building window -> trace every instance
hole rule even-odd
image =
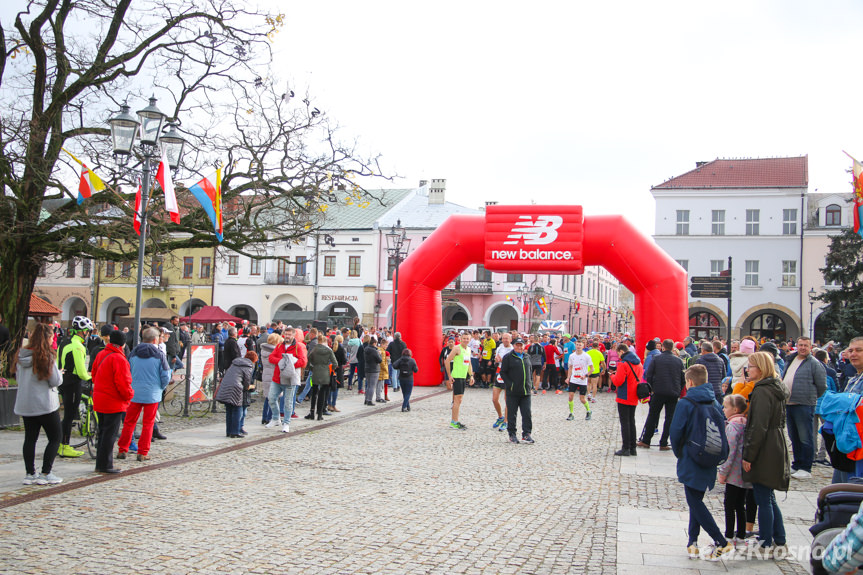
[[[797,260],[782,260],[782,287],[797,287]]]
[[[193,277],[194,257],[183,257],[183,276],[185,279],[189,279]]]
[[[81,278],[90,278],[91,274],[92,260],[90,259],[82,259],[82,271]]]
[[[307,256],[297,256],[295,266],[295,274],[298,276],[305,276],[307,272]]]
[[[261,261],[256,259],[250,259],[250,275],[257,276],[261,275]]]
[[[386,280],[391,281],[393,280],[396,264],[396,259],[393,257],[388,257],[387,264],[387,273]]]
[[[324,276],[329,277],[334,277],[336,272],[336,256],[325,256],[324,261]],[[389,259],[392,260],[392,258]]]
[[[676,210],[676,235],[689,235],[689,210]]]
[[[161,277],[162,273],[162,265],[163,261],[161,256],[154,256],[151,261],[151,276],[157,277]]]
[[[759,235],[760,210],[756,209],[746,209],[746,235],[753,236]]]
[[[758,339],[765,338],[783,340],[787,339],[786,327],[783,319],[777,315],[770,313],[764,313],[753,318],[749,334]]]
[[[759,260],[745,260],[745,286],[759,286]]]
[[[209,279],[211,271],[211,257],[201,257],[200,270],[200,279]]]
[[[66,278],[75,278],[76,272],[75,267],[76,269],[76,263],[74,259],[67,261]]]
[[[239,260],[239,256],[235,255],[229,255],[228,258],[228,275],[238,275]]]
[[[711,260],[711,273],[710,275],[715,277],[720,276],[724,269],[725,260]]]
[[[131,262],[123,262],[121,266],[121,277],[127,278],[131,276]]]
[[[687,273],[689,272],[688,267],[688,260],[676,260],[676,261]]]
[[[477,264],[476,269],[476,281],[481,282],[492,282],[492,272],[488,270],[481,264]]]
[[[523,274],[512,274],[508,273],[506,277],[506,281],[509,282],[516,282],[520,283],[523,282]]]
[[[826,213],[825,226],[841,226],[841,209],[839,205],[834,204],[827,206]]]
[[[709,312],[697,312],[689,315],[689,333],[691,337],[698,339],[711,339],[715,336],[719,336],[722,327],[720,321],[717,316]]]
[[[797,209],[783,209],[783,235],[797,235]]]
[[[349,277],[359,277],[361,268],[361,256],[349,256]]]
[[[109,278],[113,278],[115,275],[115,262],[113,261],[108,261],[105,265],[105,276]]]
[[[725,235],[725,210],[712,210],[712,223],[711,234],[716,236],[720,236]]]

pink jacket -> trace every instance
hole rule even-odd
[[[718,467],[718,475],[726,477],[726,483],[742,488],[752,488],[751,484],[743,481],[742,475],[743,471],[742,466],[743,455],[744,433],[747,421],[745,414],[737,414],[730,417],[726,423],[726,433],[729,445],[729,454],[727,460]]]

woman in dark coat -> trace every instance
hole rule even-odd
[[[251,401],[250,395],[254,387],[253,375],[254,365],[258,358],[256,352],[248,352],[246,357],[234,359],[232,363],[225,372],[214,400],[224,403],[226,412],[226,436],[233,438],[242,438],[247,434],[242,430],[247,408]]]
[[[326,343],[326,338],[323,334],[319,334],[316,339],[316,344],[308,356],[308,364],[312,374],[311,379],[313,387],[317,392],[313,396],[310,413],[305,419],[315,419],[315,407],[317,406],[317,420],[323,420],[324,408],[326,404],[326,400],[329,395],[331,374],[336,367],[337,363],[333,352]]]
[[[790,480],[790,467],[785,434],[786,420],[786,403],[789,396],[788,389],[777,376],[772,355],[764,352],[750,354],[745,374],[748,380],[755,381],[749,400],[748,419],[744,434],[743,461],[743,480],[753,483],[753,489],[758,508],[759,546],[770,550],[774,545],[786,545],[786,535],[783,519],[774,494],[775,489],[787,492]]]
[[[336,359],[337,365],[335,373],[336,375],[336,385],[331,385],[327,410],[331,412],[337,412],[341,411],[336,406],[339,388],[343,386],[345,366],[349,363],[344,343],[344,339],[342,335],[338,333],[333,340],[333,352]]]

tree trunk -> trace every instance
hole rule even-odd
[[[4,364],[6,373],[10,373],[13,360],[16,356],[24,338],[29,313],[30,299],[37,278],[39,267],[37,262],[40,258],[34,256],[19,242],[14,240],[7,242],[0,242],[0,250],[4,251],[0,259],[0,268],[7,279],[0,283],[0,316],[10,332],[11,339],[10,346],[7,352],[7,360]]]

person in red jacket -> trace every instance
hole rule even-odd
[[[301,371],[307,364],[307,348],[302,342],[303,336],[302,330],[289,327],[283,331],[284,340],[269,355],[268,360],[274,367],[273,377],[270,392],[269,402],[271,406],[278,406],[278,397],[283,392],[285,397],[285,413],[280,414],[281,418],[273,417],[266,427],[277,427],[281,424],[283,433],[288,433],[290,419],[295,416],[295,410],[296,390],[300,380],[299,375]],[[284,355],[292,355],[295,359],[293,365],[295,373],[283,381],[279,364]]]
[[[637,456],[636,447],[637,438],[635,423],[635,411],[639,402],[636,391],[637,385],[643,378],[643,366],[637,355],[629,349],[627,345],[622,343],[616,348],[620,358],[616,371],[612,377],[612,381],[616,388],[619,418],[621,427],[622,443],[622,448],[615,452],[615,456]]]
[[[134,395],[130,365],[124,353],[125,336],[122,332],[115,330],[110,333],[108,345],[94,359],[92,372],[94,408],[98,415],[97,452],[95,471],[112,475],[121,471],[113,465],[113,450],[120,426],[125,416],[126,411]]]

